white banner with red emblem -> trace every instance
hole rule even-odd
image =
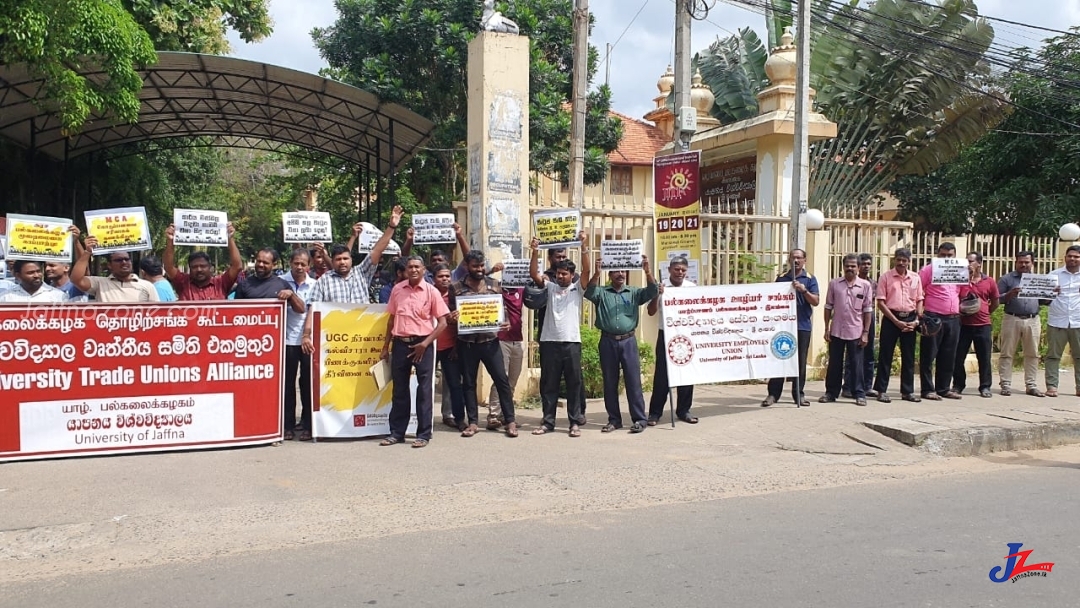
[[[765,283],[757,284],[672,288],[666,288],[661,301],[662,322],[665,335],[665,350],[662,362],[667,364],[670,386],[678,386],[781,377],[798,376],[796,297],[791,283]]]

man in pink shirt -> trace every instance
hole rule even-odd
[[[872,284],[858,276],[859,258],[856,254],[848,254],[843,260],[844,276],[829,283],[825,307],[825,338],[829,345],[829,356],[826,377],[826,393],[818,401],[822,403],[834,402],[840,393],[845,369],[845,357],[860,363],[852,366],[852,389],[856,405],[863,406],[867,404],[863,379],[864,367],[861,363],[863,349],[868,343],[874,307]]]
[[[920,381],[922,398],[939,402],[942,398],[961,399],[960,394],[950,388],[952,381],[960,330],[959,299],[959,286],[952,284],[932,284],[933,269],[932,264],[927,264],[919,272],[925,295],[924,314],[941,319],[941,331],[933,335],[922,335],[920,339]],[[944,242],[939,245],[937,252],[937,258],[955,258],[956,248],[952,243]]]
[[[413,448],[422,448],[427,446],[432,436],[433,412],[433,378],[436,349],[428,349],[446,327],[449,310],[438,289],[424,280],[426,270],[423,258],[411,255],[406,261],[406,280],[397,284],[392,291],[387,307],[389,315],[386,338],[381,357],[390,361],[393,386],[392,406],[389,415],[390,435],[379,444],[387,446],[403,442],[410,419],[410,377],[415,367],[418,385],[416,403],[417,430]]]
[[[877,400],[884,403],[892,402],[887,393],[895,347],[899,341],[901,357],[901,395],[904,400],[915,402],[921,401],[914,393],[914,353],[916,329],[923,311],[924,296],[920,277],[909,269],[911,258],[911,251],[902,247],[894,253],[894,268],[883,273],[879,279],[876,300],[883,317],[879,341],[879,355],[874,390],[878,393]]]

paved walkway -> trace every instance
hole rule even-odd
[[[882,419],[920,419],[944,414],[977,422],[985,416],[1006,416],[1016,423],[1037,410],[1080,418],[1080,400],[1069,385],[1058,399],[965,396],[962,401],[855,405],[849,401],[819,405],[822,383],[812,381],[806,389],[813,406],[797,409],[787,400],[763,409],[764,385],[698,387],[694,412],[700,424],[662,424],[636,436],[625,431],[602,435],[603,407],[599,399],[589,402],[589,423],[580,439],[567,438],[564,418],[558,433],[538,437],[528,434],[540,421],[539,410],[522,410],[518,416],[524,431],[517,440],[486,431],[467,439],[440,424],[429,447],[419,450],[403,446],[379,447],[376,440],[311,443],[287,442],[280,446],[0,464],[0,566],[9,581],[58,578],[77,573],[203,560],[208,557],[351,539],[379,537],[553,517],[572,526],[589,526],[583,515],[783,491],[963,475],[1021,465],[1024,455],[1006,454],[969,458],[946,458],[893,441],[862,423]]]

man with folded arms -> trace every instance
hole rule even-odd
[[[1003,276],[998,282],[1000,301],[1004,306],[1004,315],[1001,321],[999,366],[1000,392],[1001,396],[1010,396],[1012,392],[1013,361],[1018,345],[1022,345],[1023,351],[1025,393],[1032,396],[1045,397],[1044,393],[1037,388],[1037,374],[1040,360],[1039,349],[1042,328],[1039,313],[1040,301],[1033,298],[1019,298],[1022,274],[1032,273],[1034,253],[1030,251],[1023,251],[1016,254],[1014,271]]]
[[[645,273],[647,286],[642,288],[626,285],[627,271],[612,271],[608,273],[610,283],[603,287],[599,286],[599,259],[594,274],[590,279],[584,297],[596,306],[595,326],[602,332],[598,349],[603,378],[605,407],[608,415],[608,422],[601,430],[606,433],[622,428],[622,417],[619,400],[619,383],[621,370],[632,421],[631,433],[641,433],[647,428],[647,418],[641,384],[640,360],[637,341],[634,333],[639,323],[640,308],[659,295],[658,285],[652,274],[647,256],[642,255],[642,269]]]
[[[416,439],[411,446],[415,448],[426,448],[432,436],[433,416],[433,379],[435,360],[435,349],[430,347],[446,327],[449,310],[438,290],[424,279],[426,268],[421,256],[411,256],[406,259],[407,279],[394,287],[387,305],[389,316],[386,339],[382,352],[382,359],[389,359],[393,385],[392,407],[389,416],[390,435],[379,444],[389,446],[403,441],[410,419],[411,402],[410,379],[414,368],[418,384],[415,410],[417,421]]]
[[[824,314],[825,338],[829,345],[829,356],[826,377],[826,393],[818,401],[822,403],[834,402],[841,389],[845,365],[845,356],[851,360],[861,362],[863,348],[867,345],[873,313],[873,289],[870,282],[858,276],[859,257],[849,253],[843,260],[844,276],[829,282]],[[852,389],[856,405],[865,406],[866,402],[863,379],[864,367],[860,364],[852,366]]]

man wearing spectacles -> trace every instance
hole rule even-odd
[[[89,264],[97,244],[96,238],[88,235],[85,240],[85,247],[79,252],[79,256],[69,278],[79,290],[94,298],[97,302],[116,303],[158,302],[159,298],[156,289],[151,282],[139,279],[133,268],[131,255],[127,252],[113,252],[107,255],[109,277],[91,276],[88,272]]]

